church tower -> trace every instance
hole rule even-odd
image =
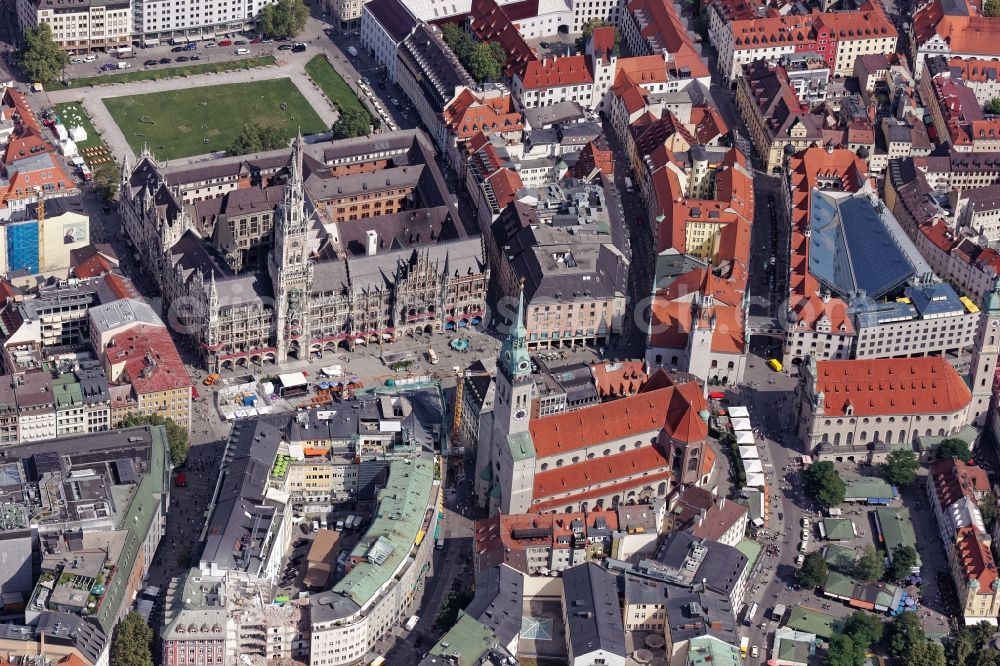
[[[308,297],[311,286],[311,271],[308,248],[308,220],[306,215],[303,182],[303,140],[300,132],[294,141],[289,173],[283,200],[276,211],[273,230],[274,241],[269,263],[269,272],[275,297],[274,330],[277,363],[285,362],[290,352],[295,353],[298,358],[306,358],[309,346]]]
[[[993,389],[993,384],[997,366],[997,359],[1000,352],[1000,277],[998,277],[992,288],[984,294],[981,316],[974,343],[970,364],[970,385],[972,396],[970,407],[970,420],[976,425],[986,425]]]
[[[501,347],[498,363],[495,396],[490,433],[490,455],[494,485],[491,490],[489,502],[491,513],[523,513],[529,511],[533,489],[535,454],[529,430],[529,418],[534,381],[531,376],[531,361],[527,348],[527,333],[524,323],[523,280],[520,287],[517,313],[513,327]]]

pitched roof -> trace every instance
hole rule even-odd
[[[504,68],[504,75],[508,78],[523,72],[528,63],[537,59],[534,51],[526,42],[503,8],[499,6],[495,0],[473,0],[470,13],[472,18],[468,28],[482,42],[497,42],[502,46],[507,58]]]
[[[957,563],[966,581],[975,580],[979,583],[979,593],[992,595],[997,591],[992,587],[998,579],[997,569],[988,544],[981,539],[975,527],[968,525],[957,529],[955,548],[957,557]]]
[[[172,339],[166,328],[141,324],[113,338],[104,352],[111,364],[125,363],[126,373],[136,393],[140,395],[193,386],[192,382],[177,351]]]
[[[538,60],[527,62],[520,76],[524,90],[539,90],[578,85],[588,85],[593,83],[593,74],[589,66],[589,60],[584,54],[564,57]]]
[[[555,498],[557,503],[566,504],[565,494],[583,490],[587,491],[600,489],[601,494],[608,494],[604,484],[620,482],[636,486],[637,481],[627,481],[628,477],[642,476],[642,484],[651,484],[655,481],[664,480],[670,476],[669,461],[659,449],[647,443],[639,448],[558,468],[553,468],[535,473],[533,496],[536,504]],[[533,510],[540,510],[533,505]]]
[[[849,405],[854,416],[870,416],[892,414],[950,414],[964,409],[971,401],[971,391],[951,364],[941,357],[831,360],[817,362],[816,392],[823,392],[825,415],[830,416],[845,416]]]
[[[691,442],[704,440],[707,435],[707,426],[697,413],[706,407],[698,384],[691,382],[640,393],[611,402],[592,405],[580,409],[533,419],[529,427],[538,457],[542,458],[624,438],[665,430],[667,435],[678,441]]]

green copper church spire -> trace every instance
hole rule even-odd
[[[510,377],[527,377],[530,373],[530,358],[527,348],[527,332],[524,322],[524,279],[522,278],[519,285],[518,308],[515,322],[509,334],[502,345],[500,362]]]

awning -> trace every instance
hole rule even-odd
[[[752,431],[752,426],[749,418],[731,418],[731,423],[734,431]]]
[[[730,416],[734,418],[749,418],[749,411],[746,406],[736,405],[737,406],[730,405],[728,409]]]
[[[763,488],[766,484],[766,482],[763,474],[759,473],[753,474],[747,474],[747,480],[746,485],[749,487],[759,488]]]
[[[744,459],[743,461],[744,469],[748,475],[755,474],[763,474],[763,465],[759,459]]]
[[[158,39],[144,39],[143,41],[143,45],[146,46],[155,46],[160,44],[160,40]]]
[[[305,376],[302,372],[297,372],[293,373],[286,373],[278,375],[282,386],[286,388],[301,386],[305,386],[308,382]]]
[[[752,432],[748,430],[741,430],[736,433],[737,440],[737,444],[742,445],[751,445],[755,444],[754,436]]]
[[[755,459],[759,459],[759,454],[755,446],[740,446],[739,449],[741,459],[748,460]]]
[[[721,400],[726,398],[726,394],[723,392],[711,392],[708,397],[711,399],[717,399]]]

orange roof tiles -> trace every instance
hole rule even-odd
[[[623,479],[628,476],[640,476],[645,472],[665,474],[669,476],[669,462],[660,450],[648,443],[639,448],[594,459],[579,464],[575,464],[535,473],[533,499],[544,500],[559,495],[612,482],[636,484]],[[648,475],[640,480],[643,485],[649,484]],[[558,500],[565,504],[566,498]]]
[[[641,85],[663,83],[668,81],[667,64],[661,54],[617,59],[615,79],[617,81],[623,77],[627,77],[636,84]]]
[[[96,277],[112,271],[117,267],[108,258],[100,254],[95,254],[72,269],[73,274],[76,278],[81,279]]]
[[[965,580],[976,580],[979,584],[978,593],[991,595],[995,592],[992,587],[998,576],[997,569],[988,544],[982,540],[976,531],[975,527],[968,525],[957,529],[955,546],[957,562]]]
[[[524,187],[519,174],[515,171],[505,168],[498,170],[484,180],[484,184],[488,185],[492,190],[499,209],[502,210],[515,199],[517,192]]]
[[[949,59],[948,64],[950,68],[958,68],[962,79],[966,81],[982,82],[993,81],[1000,77],[1000,63],[994,60],[973,58],[965,59],[956,57]]]
[[[647,378],[643,361],[625,361],[618,363],[599,363],[591,366],[591,371],[594,378],[597,391],[602,399],[606,397],[630,395],[636,393],[645,382]]]
[[[947,361],[939,357],[837,360],[817,361],[816,391],[824,393],[824,409],[827,416],[846,416],[849,405],[854,416],[871,416],[891,414],[951,414],[966,408],[971,400],[971,392],[964,381]]]
[[[735,50],[765,48],[776,45],[795,44],[806,44],[815,40],[813,26],[815,19],[812,15],[793,15],[789,16],[771,16],[732,21],[729,25],[734,37]]]
[[[588,85],[593,83],[593,74],[590,69],[588,57],[581,55],[530,61],[526,64],[522,76],[522,85],[525,90],[537,90],[576,85]]]
[[[39,152],[51,152],[56,149],[36,131],[29,131],[20,136],[13,137],[7,145],[4,156],[4,161],[9,163],[24,157],[28,157]]]
[[[936,497],[941,507],[945,509],[961,499],[966,498],[977,504],[991,494],[991,485],[988,477],[984,471],[978,467],[967,465],[957,458],[947,458],[933,462],[929,468],[929,475],[934,485]]]
[[[695,518],[695,524],[690,531],[694,537],[717,541],[748,513],[748,508],[738,502],[723,500],[713,503],[707,510],[703,518],[699,516]]]
[[[707,426],[697,414],[706,406],[697,383],[687,383],[640,393],[607,403],[598,404],[567,412],[542,417],[532,420],[529,427],[538,458],[549,456],[620,439],[664,430],[668,436],[686,442],[703,440],[707,435]]]
[[[142,395],[192,386],[192,382],[177,351],[173,341],[166,328],[141,324],[131,328],[125,333],[115,336],[104,351],[105,356],[111,364],[125,363],[125,372],[136,393]]]
[[[481,131],[486,134],[518,131],[524,128],[523,115],[516,109],[512,96],[504,95],[493,97],[480,101],[474,92],[466,88],[451,101],[442,113],[444,123],[458,139],[467,139]]]
[[[689,69],[691,78],[703,78],[710,75],[707,65],[701,58],[690,39],[687,29],[677,13],[674,3],[661,0],[629,0],[627,4],[628,11],[635,15],[643,17],[644,27],[641,27],[641,36],[647,41],[655,44],[660,48],[671,54],[672,58],[670,65],[678,77],[681,69]]]
[[[707,144],[728,133],[729,129],[721,115],[714,107],[708,106],[694,106],[691,111],[691,121],[695,126],[695,136],[699,143]]]
[[[860,9],[856,11],[843,11],[822,13],[818,14],[816,21],[817,26],[823,26],[829,29],[832,35],[840,41],[846,41],[898,36],[895,27],[880,6],[868,2]]]
[[[912,31],[918,47],[935,37],[939,37],[947,42],[951,53],[996,56],[1000,54],[1000,18],[990,18],[981,16],[976,6],[969,2],[964,2],[964,12],[945,13],[942,0],[932,0],[919,9],[914,16]]]

